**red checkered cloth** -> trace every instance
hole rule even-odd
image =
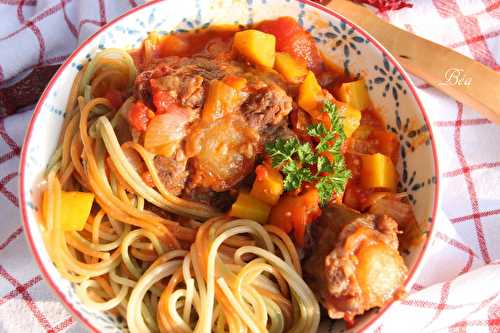
[[[392,10],[397,10],[403,8],[411,7],[414,6],[410,3],[404,0],[352,0],[355,2],[363,4],[367,4],[374,7],[383,12],[385,11]]]
[[[500,332],[500,148],[500,128],[453,100],[415,79],[419,87],[418,92],[427,108],[436,138],[442,175],[441,189],[443,194],[439,217],[437,238],[430,248],[431,255],[412,292],[406,300],[399,302],[386,313],[382,325],[373,331],[380,332]],[[3,218],[0,224],[0,332],[85,332],[84,328],[74,320],[53,295],[44,282],[26,244],[19,221],[17,187],[20,146],[31,112],[25,112],[0,119],[0,209]],[[72,0],[0,0],[0,77],[0,81],[14,80],[34,66],[59,63],[74,49],[76,45],[106,21],[134,5],[135,1],[117,0]],[[414,7],[379,14],[397,25],[436,42],[446,45],[495,69],[500,71],[500,1],[486,0],[413,0]]]

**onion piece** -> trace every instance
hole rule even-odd
[[[150,151],[170,158],[175,152],[186,134],[186,126],[189,121],[188,113],[178,108],[173,111],[168,113],[157,115],[151,120],[145,133],[144,140],[144,147]]]

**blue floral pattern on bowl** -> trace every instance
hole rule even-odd
[[[316,40],[323,54],[331,62],[349,74],[358,73],[365,78],[373,102],[381,112],[389,130],[395,133],[401,141],[401,157],[398,169],[401,176],[400,188],[408,193],[415,210],[417,219],[423,223],[428,223],[436,204],[436,175],[430,134],[417,100],[404,76],[388,55],[367,35],[340,17],[331,15],[317,5],[293,0],[186,0],[153,2],[123,17],[99,32],[88,42],[84,44],[62,69],[57,78],[41,100],[32,121],[32,128],[24,147],[26,157],[21,167],[23,214],[26,230],[30,237],[34,253],[47,278],[69,308],[88,325],[101,332],[118,332],[127,331],[124,321],[103,313],[89,311],[80,301],[74,291],[74,286],[59,275],[45,250],[38,226],[37,203],[40,195],[35,189],[52,153],[56,147],[59,132],[62,126],[66,102],[72,81],[83,65],[101,49],[110,47],[127,48],[137,48],[151,30],[164,34],[174,31],[180,32],[205,27],[211,24],[247,24],[283,16],[295,17],[303,27],[309,31]],[[422,246],[411,251],[405,259],[411,268],[416,269]],[[324,322],[319,332],[338,332],[346,330],[339,323]],[[356,329],[373,319],[374,313],[359,320]]]

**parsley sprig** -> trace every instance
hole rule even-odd
[[[339,194],[343,192],[348,179],[351,177],[351,172],[346,166],[341,150],[343,144],[346,138],[343,128],[342,118],[339,113],[336,106],[329,101],[324,102],[323,112],[327,113],[331,123],[331,128],[327,129],[323,123],[313,124],[308,127],[307,134],[318,139],[319,141],[314,148],[308,143],[302,143],[296,138],[282,139],[278,139],[272,143],[268,143],[265,148],[267,153],[270,157],[274,168],[280,168],[285,176],[284,181],[284,187],[286,191],[290,191],[299,188],[303,182],[316,182],[316,187],[323,205],[327,204],[331,199],[334,193]],[[331,161],[326,157],[320,154],[327,152],[333,157]],[[311,172],[311,166],[315,166],[316,172]]]

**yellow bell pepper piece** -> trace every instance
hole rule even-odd
[[[299,86],[298,105],[307,112],[314,118],[317,118],[320,114],[321,103],[323,99],[323,95],[321,86],[319,85],[313,72],[309,71],[301,85]]]
[[[370,106],[370,101],[369,97],[368,92],[363,79],[355,81],[342,84],[338,92],[340,100],[348,104],[354,108],[362,111],[363,110]]]
[[[274,35],[265,33],[257,30],[250,29],[238,32],[234,35],[233,47],[243,56],[249,61],[257,65],[271,68],[274,66],[275,58],[275,53],[276,39]]]
[[[397,176],[393,162],[390,158],[380,153],[378,153],[371,155],[362,155],[361,184],[364,188],[373,188],[386,189],[395,192],[397,183]]]
[[[266,223],[268,219],[269,214],[271,210],[271,206],[266,203],[261,201],[247,193],[240,192],[236,201],[232,206],[229,215],[233,217],[248,219],[256,221],[262,224]]]
[[[340,113],[343,119],[343,126],[344,132],[347,137],[350,137],[355,130],[359,127],[361,118],[361,112],[357,109],[348,104],[346,104],[340,108]]]
[[[253,184],[250,194],[254,197],[272,206],[275,206],[284,190],[283,182],[283,178],[280,172],[267,164],[263,164],[256,167],[256,178]]]
[[[287,53],[281,52],[276,52],[275,69],[286,78],[286,80],[293,83],[300,83],[308,73],[307,64],[302,60],[294,57]]]
[[[61,201],[60,224],[63,231],[82,231],[90,214],[94,199],[94,194],[86,192],[61,192]],[[42,210],[44,218],[47,218],[48,214],[48,196],[47,192],[44,192],[42,200]]]

